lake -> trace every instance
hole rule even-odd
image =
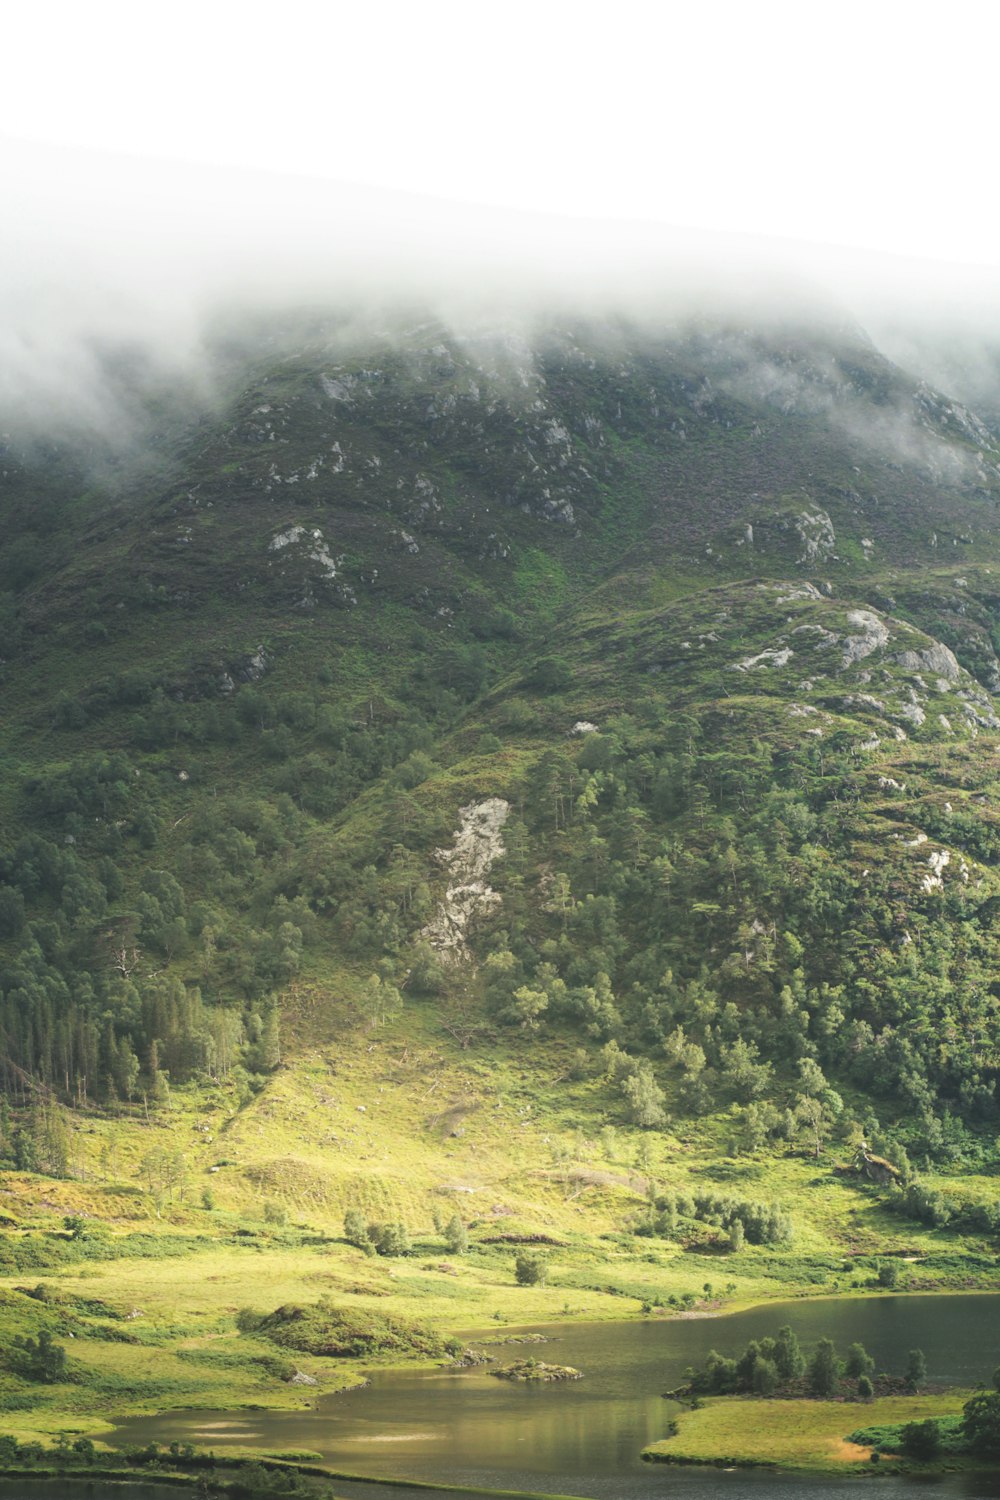
[[[112,1436],[115,1444],[186,1441],[220,1452],[233,1445],[316,1450],[331,1467],[380,1478],[404,1478],[478,1488],[538,1490],[605,1500],[643,1500],[654,1495],[689,1500],[724,1494],[731,1500],[761,1500],[770,1491],[786,1500],[837,1500],[866,1481],[817,1480],[742,1471],[696,1470],[644,1464],[638,1455],[645,1444],[662,1436],[671,1409],[660,1393],[679,1384],[688,1365],[700,1363],[713,1346],[726,1355],[790,1322],[806,1349],[820,1337],[831,1337],[842,1354],[855,1339],[864,1343],[880,1370],[902,1374],[909,1349],[920,1346],[926,1355],[930,1381],[969,1387],[989,1379],[1000,1358],[1000,1298],[989,1295],[888,1296],[860,1299],[822,1299],[775,1304],[720,1319],[639,1320],[622,1323],[538,1325],[550,1343],[530,1349],[509,1345],[490,1350],[504,1361],[526,1354],[583,1370],[582,1381],[534,1387],[497,1380],[480,1368],[454,1373],[441,1370],[375,1370],[367,1387],[317,1399],[316,1409],[296,1412],[176,1412],[124,1422]],[[1000,1480],[976,1478],[941,1481],[935,1493],[971,1500],[1000,1497]],[[875,1479],[879,1494],[925,1493],[926,1482]],[[370,1487],[358,1487],[357,1495],[377,1500]],[[845,1431],[855,1424],[855,1412],[846,1410]],[[502,1329],[469,1342],[505,1335]]]

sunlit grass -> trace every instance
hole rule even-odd
[[[648,1446],[644,1456],[669,1462],[736,1464],[774,1464],[784,1467],[845,1472],[869,1462],[870,1450],[847,1441],[847,1435],[861,1426],[916,1421],[959,1413],[970,1393],[953,1390],[944,1395],[882,1397],[866,1403],[810,1400],[767,1400],[733,1397],[708,1399],[702,1407],[681,1412],[676,1418],[677,1435]]]

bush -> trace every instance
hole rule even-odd
[[[412,1248],[407,1228],[401,1221],[382,1224],[373,1223],[368,1226],[368,1234],[377,1254],[384,1256],[405,1256],[410,1254]]]
[[[367,1254],[374,1254],[375,1250],[365,1219],[357,1209],[351,1209],[346,1212],[344,1219],[344,1236],[348,1243],[362,1250]]]
[[[548,1269],[548,1263],[546,1257],[537,1252],[529,1251],[522,1251],[515,1256],[515,1278],[518,1285],[525,1286],[544,1285],[547,1279]]]
[[[861,1342],[851,1343],[847,1352],[844,1371],[845,1375],[851,1378],[859,1379],[863,1376],[870,1377],[874,1370],[875,1361],[867,1352]]]
[[[909,1456],[923,1460],[933,1459],[938,1453],[942,1444],[938,1423],[932,1419],[922,1421],[905,1424],[902,1429],[901,1440],[903,1452]]]
[[[459,1215],[455,1213],[449,1221],[444,1231],[444,1236],[447,1248],[451,1254],[461,1255],[467,1252],[469,1241],[467,1228]]]

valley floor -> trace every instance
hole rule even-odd
[[[229,1086],[175,1091],[166,1109],[83,1115],[75,1123],[73,1177],[62,1181],[9,1172],[0,1176],[0,1334],[5,1348],[44,1329],[67,1352],[65,1379],[29,1379],[11,1358],[0,1374],[0,1429],[22,1438],[105,1433],[120,1416],[183,1408],[300,1407],[361,1380],[367,1365],[401,1362],[392,1349],[349,1360],[282,1348],[238,1322],[241,1309],[259,1315],[328,1298],[362,1325],[387,1315],[450,1336],[558,1321],[719,1316],[759,1302],[799,1296],[862,1296],[877,1288],[879,1267],[895,1266],[901,1291],[1000,1290],[1000,1271],[991,1243],[917,1225],[886,1211],[880,1190],[836,1173],[837,1153],[729,1156],[722,1122],[651,1132],[618,1123],[598,1080],[571,1080],[556,1045],[533,1061],[516,1042],[464,1047],[446,1040],[431,1009],[409,1008],[405,1028],[355,1032],[340,1050],[308,1043],[308,1017],[319,998],[301,993],[302,1035],[297,1053],[248,1099]],[[652,1182],[687,1192],[707,1188],[791,1207],[795,1233],[791,1245],[733,1248],[709,1223],[675,1240],[637,1235]],[[405,1223],[413,1244],[407,1256],[369,1256],[343,1240],[344,1213],[354,1207],[366,1218]],[[514,1257],[524,1249],[544,1254],[547,1283],[518,1285]],[[449,1253],[443,1227],[455,1213],[469,1226],[468,1252]],[[174,1155],[183,1158],[174,1182],[155,1176]],[[578,1121],[607,1121],[588,1137]]]

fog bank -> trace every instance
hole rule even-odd
[[[6,220],[0,241],[0,416],[5,424],[76,426],[123,434],[143,382],[185,381],[210,393],[212,328],[293,308],[323,307],[365,323],[390,326],[402,308],[419,308],[458,327],[604,314],[660,324],[705,317],[725,322],[858,323],[892,357],[965,399],[997,399],[1000,302],[995,273],[744,237],[496,210],[299,177],[142,161],[124,156],[3,142]]]

